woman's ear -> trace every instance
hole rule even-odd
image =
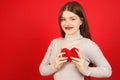
[[[83,23],[83,18],[80,18],[80,27]]]

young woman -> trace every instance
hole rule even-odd
[[[110,65],[104,56],[98,45],[91,40],[91,36],[90,34],[88,25],[83,8],[82,7],[78,2],[72,1],[74,2],[69,2],[64,5],[61,9],[59,15],[59,23],[62,34],[62,38],[59,38],[53,39],[49,46],[45,56],[39,68],[41,75],[45,76],[54,74],[54,80],[84,80],[84,78],[85,76],[101,78],[110,77],[112,73],[112,70]],[[91,63],[94,64],[94,67],[89,66]],[[76,51],[77,56],[75,57],[74,55]],[[67,54],[69,55],[66,55]],[[72,55],[74,56],[71,56]]]

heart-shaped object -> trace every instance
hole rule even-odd
[[[69,57],[78,57],[78,55],[76,51],[74,50],[79,50],[77,48],[73,48],[70,50],[66,48],[64,48],[60,51],[63,52],[64,52],[66,53],[61,56],[66,57],[68,57],[68,61],[69,61],[73,60]]]

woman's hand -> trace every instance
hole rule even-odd
[[[62,52],[58,53],[58,54],[55,59],[55,67],[58,71],[60,69],[65,62],[67,62],[67,57],[62,57],[63,54],[66,54],[64,53],[60,53]]]
[[[75,50],[77,52],[78,56],[78,57],[79,58],[71,57],[73,64],[74,62],[76,66],[81,72],[84,71],[84,60],[82,54],[79,52],[81,51]]]

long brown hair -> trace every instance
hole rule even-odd
[[[67,2],[61,9],[59,13],[59,17],[58,18],[60,29],[61,29],[62,37],[65,37],[65,32],[62,30],[61,25],[61,18],[64,11],[68,11],[72,12],[77,15],[79,16],[79,17],[82,21],[83,22],[79,29],[80,29],[80,34],[84,37],[91,39],[91,35],[89,30],[88,23],[86,18],[85,13],[80,3],[76,2],[77,1],[73,1],[71,2]]]

